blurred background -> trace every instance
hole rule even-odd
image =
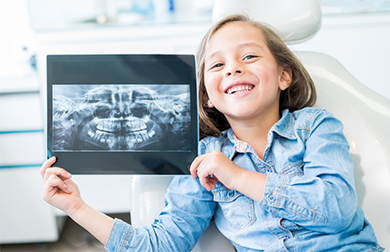
[[[11,0],[1,0],[0,6],[0,251],[103,251],[102,246],[70,220],[60,211],[52,208],[41,199],[42,183],[39,173],[39,168],[46,158],[45,142],[46,78],[46,54],[135,54],[144,53],[167,54],[195,54],[199,43],[212,23],[213,0]],[[390,0],[319,0],[322,8],[323,16],[322,27],[316,36],[302,44],[289,46],[294,51],[313,51],[325,53],[337,59],[361,82],[376,92],[390,99],[390,46]],[[75,175],[74,179],[79,186],[85,201],[102,212],[128,220],[130,208],[129,193],[130,189],[129,176],[107,175]]]

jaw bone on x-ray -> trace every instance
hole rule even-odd
[[[91,151],[99,150],[114,151],[133,151],[137,150],[164,151],[168,150],[181,151],[187,151],[191,148],[189,143],[190,125],[190,94],[189,85],[130,85],[53,85],[53,150],[62,151],[72,151],[76,150]]]

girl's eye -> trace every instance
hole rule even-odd
[[[211,69],[221,67],[224,65],[222,63],[218,63],[214,65],[209,69]]]
[[[244,60],[249,60],[258,56],[250,55],[248,55],[244,57]]]

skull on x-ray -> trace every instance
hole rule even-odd
[[[76,130],[75,126],[76,122],[74,116],[76,115],[75,111],[75,106],[74,102],[66,97],[62,96],[58,96],[53,99],[53,107],[56,108],[53,112],[53,125],[52,130],[55,137],[55,144],[54,149],[60,150],[64,150],[72,148],[73,144],[73,135],[75,130]]]
[[[62,132],[73,132],[72,137],[68,137],[68,142],[66,146],[64,143],[64,137],[59,136],[55,137],[54,146],[64,149],[67,145],[69,149],[106,150],[164,149],[167,148],[181,149],[186,148],[185,145],[190,124],[189,98],[187,93],[175,96],[160,94],[149,88],[136,85],[120,86],[122,85],[107,85],[94,88],[85,93],[82,106],[76,108],[77,101],[72,103],[67,102],[56,107],[57,114],[62,114],[57,111],[63,111],[65,107],[74,107],[72,115],[74,121],[57,120],[57,124],[62,126]]]

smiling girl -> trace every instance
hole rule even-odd
[[[108,251],[190,251],[195,245],[212,218],[223,235],[227,237],[238,251],[382,251],[376,240],[374,232],[357,203],[357,197],[354,185],[353,163],[350,156],[348,143],[343,134],[343,125],[327,111],[311,107],[316,101],[316,92],[310,76],[294,55],[273,31],[266,26],[252,21],[242,15],[234,15],[226,18],[215,24],[203,39],[198,55],[200,134],[199,151],[201,155],[194,160],[190,169],[192,176],[178,176],[174,178],[166,194],[166,206],[152,224],[136,228],[118,219],[113,219],[91,208],[81,199],[77,186],[70,180],[71,175],[61,168],[51,168],[54,158],[45,162],[40,170],[45,182],[43,197],[49,203],[65,211],[68,215],[98,238]]]

